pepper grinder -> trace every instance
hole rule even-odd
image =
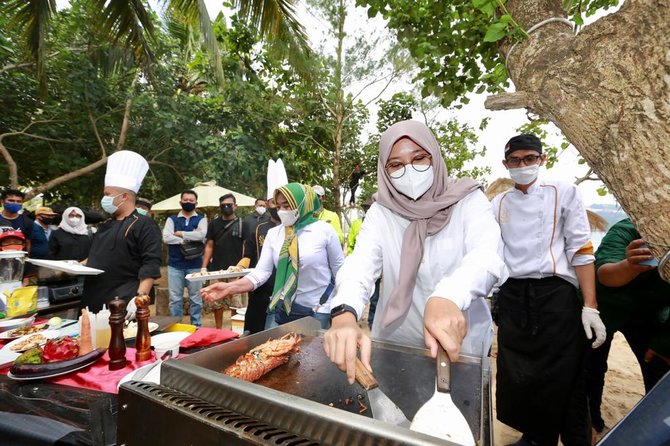
[[[136,362],[145,361],[151,359],[151,337],[148,324],[150,313],[149,304],[150,306],[150,298],[147,294],[135,296],[135,304],[137,308],[136,314],[137,324],[136,347]]]
[[[109,302],[110,313],[109,320],[109,324],[111,328],[111,335],[108,353],[110,358],[110,361],[108,366],[109,370],[119,370],[126,366],[127,360],[125,356],[126,352],[126,346],[123,334],[123,328],[125,320],[126,304],[124,300],[117,297]]]

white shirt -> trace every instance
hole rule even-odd
[[[545,180],[540,178],[528,188],[527,195],[515,188],[502,193],[495,197],[492,202],[493,212],[500,225],[504,244],[504,258],[510,273],[511,278],[539,278],[558,276],[578,287],[578,283],[574,267],[594,262],[593,250],[590,240],[590,228],[585,208],[575,185],[563,181]]]
[[[347,257],[337,277],[335,294],[332,305],[346,304],[352,306],[360,319],[373,291],[375,282],[382,272],[382,285],[372,332],[372,337],[407,345],[424,347],[423,320],[424,307],[431,296],[451,299],[461,310],[467,310],[472,302],[488,295],[494,285],[503,283],[507,277],[507,272],[501,256],[502,246],[499,227],[494,219],[489,202],[481,191],[477,190],[468,195],[455,205],[449,223],[438,233],[426,238],[423,257],[420,264],[407,317],[402,321],[397,321],[382,329],[381,324],[385,305],[398,281],[401,258],[401,247],[405,230],[410,224],[409,220],[376,203],[369,210],[359,232],[353,253]],[[485,320],[490,329],[490,314],[486,308]]]
[[[162,234],[163,238],[163,242],[169,245],[177,244],[181,244],[185,241],[196,241],[205,243],[205,240],[207,232],[207,217],[205,215],[199,222],[197,227],[192,231],[182,231],[182,237],[174,236],[174,224],[172,218],[167,218],[165,224]],[[180,210],[176,217],[185,217],[187,226],[190,220],[190,219],[198,215],[197,212],[189,218],[184,215]]]
[[[343,251],[337,234],[330,224],[323,221],[317,221],[297,231],[299,258],[298,283],[293,302],[311,308],[320,313],[329,313],[331,307],[330,300],[321,306],[320,300],[331,281],[331,277],[335,277],[344,261]],[[267,281],[278,263],[279,254],[285,238],[285,228],[282,224],[270,229],[266,236],[258,263],[254,269],[244,277],[250,280],[256,289]]]

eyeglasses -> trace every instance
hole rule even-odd
[[[428,170],[432,164],[432,157],[427,154],[421,154],[414,157],[409,165],[411,165],[414,170],[418,172],[424,172]],[[407,164],[402,163],[399,161],[393,161],[387,164],[385,168],[389,176],[394,179],[401,178],[405,173]]]
[[[527,166],[535,164],[537,160],[541,158],[541,155],[536,155],[530,154],[521,158],[517,157],[511,157],[506,159],[508,165],[512,167],[518,167],[522,162]]]

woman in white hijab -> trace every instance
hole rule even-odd
[[[69,207],[63,212],[61,221],[58,227],[51,235],[49,243],[48,259],[55,260],[74,260],[81,261],[88,257],[91,241],[91,235],[86,225],[83,211],[76,207]]]

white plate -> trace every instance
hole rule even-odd
[[[0,320],[0,331],[8,330],[22,326],[30,323],[34,321],[36,315],[31,315],[33,316],[21,318],[5,319]]]
[[[157,384],[160,384],[160,378],[162,363],[153,368],[140,382],[149,382]],[[151,363],[139,368],[134,370],[123,377],[119,382],[116,388],[120,388],[121,384],[133,380],[133,376],[139,371],[149,367],[153,367],[154,363]]]
[[[11,340],[16,339],[25,335],[20,335],[20,336],[15,334],[14,331],[21,327],[16,327],[16,328],[5,331],[1,333],[0,334],[0,340]],[[44,331],[48,328],[48,324],[47,323],[43,323],[43,324],[36,325],[43,328],[41,328],[33,334],[40,333]]]
[[[51,339],[63,336],[59,331],[53,330],[46,330],[39,333],[26,335],[12,341],[5,345],[0,351],[6,351],[14,353],[22,353],[20,352],[13,352],[12,347],[22,342],[32,336],[39,335],[43,336],[47,339]]]
[[[235,310],[236,314],[243,315],[245,315],[247,310],[247,307],[238,308],[232,307],[230,308],[234,310]]]
[[[10,372],[8,372],[7,376],[12,379],[22,381],[34,380],[51,378],[64,375],[69,374],[82,369],[96,362],[104,355],[104,351],[101,351],[100,354],[93,356],[85,363],[73,369],[65,371],[55,371],[51,373],[37,375],[35,376],[18,376],[14,375]]]
[[[124,339],[127,339],[126,340],[135,338],[137,333],[137,326],[135,321],[131,322],[130,322],[129,326],[125,328],[124,329]],[[158,324],[153,322],[149,322],[148,324],[150,333],[156,330],[159,326]]]
[[[229,279],[242,277],[248,274],[248,273],[254,269],[245,269],[240,272],[232,272],[216,271],[210,272],[206,275],[200,275],[200,273],[192,273],[185,276],[186,279],[190,281],[204,281],[218,279]]]
[[[166,332],[152,336],[151,341],[151,345],[154,347],[162,343],[176,342],[180,342],[184,339],[191,335],[193,333],[185,332]]]
[[[27,258],[26,261],[38,266],[40,266],[77,275],[97,275],[105,272],[102,270],[85,266],[79,263],[71,263],[67,261],[62,261],[38,259]]]

